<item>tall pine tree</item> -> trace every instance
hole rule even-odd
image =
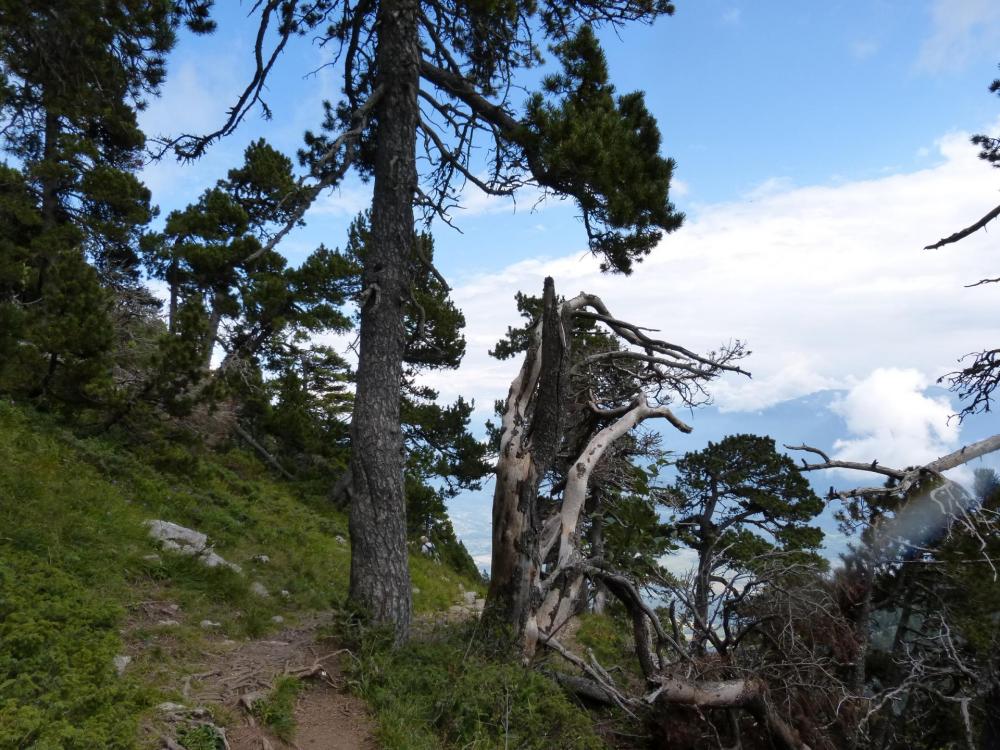
[[[414,204],[420,205],[428,216],[444,214],[467,182],[493,195],[508,195],[527,183],[573,198],[581,210],[591,248],[609,270],[626,272],[682,220],[667,198],[673,163],[659,156],[660,134],[639,93],[617,95],[592,26],[651,21],[674,10],[668,0],[578,0],[442,2],[438,0],[359,0],[352,2],[277,0],[260,5],[262,32],[277,28],[275,47],[266,49],[267,33],[258,35],[255,75],[219,130],[204,136],[179,138],[174,144],[182,157],[197,158],[213,141],[233,131],[251,108],[261,102],[273,63],[292,36],[310,34],[336,49],[342,64],[343,98],[328,106],[323,134],[307,136],[310,196],[339,183],[352,167],[374,182],[370,245],[364,267],[357,400],[352,424],[352,596],[379,622],[392,623],[401,639],[407,635],[411,613],[411,597],[405,545],[403,447],[400,416],[400,395],[406,339],[404,307],[411,298],[413,258],[421,258],[414,231]],[[519,71],[539,64],[547,43],[562,67],[521,108],[510,97]],[[480,164],[474,156],[482,145],[493,150],[488,164]],[[417,147],[426,151],[428,171],[418,175]]]

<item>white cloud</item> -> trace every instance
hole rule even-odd
[[[331,215],[343,217],[354,217],[371,206],[372,185],[351,180],[334,191],[324,191],[310,209],[310,213]]]
[[[844,418],[850,437],[834,442],[834,456],[841,460],[864,462],[876,460],[888,466],[901,467],[927,462],[958,448],[959,426],[956,419],[948,420],[954,409],[945,396],[928,396],[924,391],[931,383],[925,375],[913,369],[879,368],[858,382],[841,398],[831,404],[831,409]]]
[[[458,283],[453,295],[467,316],[468,355],[460,373],[434,373],[427,379],[447,397],[474,396],[482,413],[491,413],[493,400],[504,397],[518,363],[493,361],[485,353],[518,318],[512,297],[517,290],[540,294],[544,276],[552,275],[561,294],[571,295],[582,289],[600,294],[617,314],[638,323],[662,329],[663,337],[704,352],[732,338],[746,339],[754,353],[747,363],[754,380],[728,378],[716,388],[718,404],[726,410],[754,410],[815,391],[859,381],[878,368],[913,369],[932,379],[951,369],[957,357],[995,342],[1000,298],[991,288],[964,289],[965,284],[996,273],[995,235],[980,233],[949,249],[930,252],[920,248],[983,215],[996,202],[996,174],[977,159],[964,134],[953,134],[936,143],[937,165],[920,171],[834,185],[796,188],[774,184],[750,200],[702,207],[679,232],[666,238],[631,277],[601,275],[597,261],[583,252],[567,257],[529,260]]]
[[[1000,4],[995,0],[933,0],[930,11],[933,31],[930,37],[924,41],[919,54],[918,67],[931,71],[960,68],[976,56],[987,53],[993,53],[1000,38]]]
[[[691,191],[690,184],[683,180],[677,178],[673,178],[670,183],[670,190],[671,196],[675,198],[687,196]]]
[[[452,209],[451,218],[460,223],[462,219],[491,214],[530,212],[541,211],[561,201],[558,197],[546,196],[542,189],[535,187],[526,187],[519,190],[512,196],[500,196],[487,194],[469,182],[457,201],[458,206]]]
[[[695,550],[685,547],[681,547],[676,550],[659,558],[658,563],[665,568],[671,573],[682,580],[689,576],[697,566],[698,560],[698,555]]]

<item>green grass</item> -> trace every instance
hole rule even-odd
[[[594,750],[607,747],[595,731],[594,724],[587,712],[575,705],[553,681],[484,645],[474,624],[443,625],[395,650],[388,639],[371,632],[361,634],[348,669],[353,689],[373,707],[379,727],[377,736],[384,750],[435,750],[439,748],[477,750],[512,747],[521,750]]]
[[[284,676],[278,680],[269,695],[253,705],[253,713],[281,739],[288,742],[293,739],[296,727],[294,713],[296,698],[303,688],[301,681],[294,677]]]
[[[636,656],[631,631],[624,616],[615,618],[608,614],[583,613],[579,618],[579,628],[576,632],[575,639],[580,646],[591,650],[599,663],[607,669],[620,667],[635,675],[641,675],[641,669]]]
[[[207,725],[202,725],[191,727],[184,727],[178,730],[178,743],[186,750],[224,750],[225,744],[223,739],[214,727]]]
[[[205,618],[222,624],[217,633],[230,638],[255,637],[275,628],[270,618],[277,613],[294,623],[295,614],[341,606],[346,598],[349,558],[346,517],[332,509],[317,489],[278,482],[252,457],[240,452],[213,453],[171,438],[127,448],[111,439],[80,439],[36,411],[0,404],[0,748],[79,749],[135,747],[138,719],[160,700],[180,697],[164,689],[186,668],[201,659],[206,633],[198,625]],[[153,517],[173,521],[206,533],[220,555],[244,567],[244,576],[225,569],[208,569],[189,558],[157,550],[142,522]],[[458,599],[460,576],[422,557],[414,556],[415,609],[425,612],[444,607]],[[180,625],[165,633],[154,621],[137,628],[134,622],[149,601],[178,603]],[[135,657],[122,679],[116,675],[111,660],[127,650]],[[262,599],[249,590],[253,581],[263,582],[272,595]],[[265,566],[251,561],[260,552],[271,559]],[[131,619],[127,643],[121,633]]]

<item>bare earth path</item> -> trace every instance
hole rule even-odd
[[[185,687],[190,704],[199,706],[222,705],[234,719],[226,731],[231,750],[281,750],[286,747],[307,750],[375,750],[377,746],[373,738],[374,724],[364,703],[346,692],[338,664],[341,652],[327,639],[317,638],[317,631],[332,620],[329,614],[311,617],[266,638],[234,644],[205,663],[204,671],[190,678]],[[302,678],[307,687],[299,694],[295,712],[297,727],[292,744],[285,743],[278,739],[255,719],[246,708],[256,697],[266,695],[277,679],[287,673]]]

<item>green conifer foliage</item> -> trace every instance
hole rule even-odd
[[[791,553],[790,560],[802,559],[821,564],[814,552],[822,543],[823,532],[808,523],[823,510],[823,503],[789,457],[776,451],[773,438],[738,433],[708,445],[705,449],[687,454],[676,463],[678,477],[672,488],[673,527],[678,541],[696,552],[698,557],[692,604],[696,624],[695,649],[703,652],[708,638],[714,599],[712,588],[713,577],[718,571],[762,569],[775,552]]]
[[[100,406],[103,398],[114,391],[109,351],[114,338],[111,317],[114,301],[109,289],[124,289],[137,281],[137,242],[154,212],[148,191],[136,177],[146,142],[135,115],[157,91],[164,78],[164,57],[174,43],[176,26],[183,21],[199,32],[209,28],[206,0],[117,0],[99,3],[2,0],[0,7],[3,29],[0,39],[0,143],[6,157],[0,210],[15,219],[2,230],[7,248],[0,291],[0,318],[9,323],[4,346],[16,346],[16,354],[0,370],[0,390],[66,406]]]

